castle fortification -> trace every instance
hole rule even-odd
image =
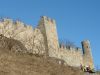
[[[70,47],[68,48],[64,46],[59,46],[58,35],[57,36],[56,24],[55,20],[49,18],[45,16],[42,16],[36,29],[35,27],[34,29],[30,26],[29,25],[25,25],[25,24],[19,21],[15,21],[15,22],[10,19],[4,19],[0,20],[0,34],[2,34],[8,38],[12,38],[19,41],[26,47],[27,51],[27,52],[35,54],[43,55],[51,57],[53,57],[64,60],[66,62],[63,64],[67,64],[71,66],[78,67],[82,64],[82,65],[87,66],[91,66],[89,67],[94,68],[94,66],[92,56],[90,45],[90,42],[87,40],[82,41],[82,49],[80,48],[76,48]]]
[[[44,37],[46,48],[48,56],[52,57],[56,57],[57,55],[58,49],[59,51],[59,46],[57,33],[55,20],[53,20],[45,16],[43,16],[43,18],[42,16],[38,26],[39,30],[40,30]]]

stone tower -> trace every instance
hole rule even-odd
[[[57,33],[55,20],[49,18],[45,16],[42,16],[39,23],[38,27],[43,35],[44,36],[45,46],[46,51],[46,55],[52,57],[56,57],[57,55],[58,47],[59,49],[58,37]]]
[[[90,44],[89,40],[85,40],[80,43],[82,43],[83,53],[83,65],[86,66],[91,66],[89,67],[94,68],[93,60],[91,51]]]

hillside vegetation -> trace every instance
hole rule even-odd
[[[55,61],[57,59],[51,58],[45,58],[38,56],[29,54],[15,53],[12,52],[6,49],[0,48],[0,75],[82,75],[83,73],[78,69],[67,66],[57,64]]]
[[[29,53],[27,52],[25,47],[24,46],[20,41],[12,39],[13,38],[8,38],[2,35],[0,35],[0,75],[84,75],[84,73],[78,68],[71,67],[67,65],[65,66],[64,64],[60,63],[59,62],[59,61],[64,62],[63,60],[54,58],[52,57],[46,57],[39,55],[35,55],[31,53]]]

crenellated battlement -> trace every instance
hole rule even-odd
[[[7,25],[10,26],[13,25],[16,29],[16,27],[20,28],[20,27],[28,29],[32,29],[34,28],[30,25],[27,25],[22,22],[18,20],[14,21],[12,19],[6,18],[2,18],[1,20],[0,18],[0,23],[2,23],[4,27],[5,26]],[[9,24],[10,24],[11,25],[9,25]]]
[[[82,49],[78,47],[74,47],[68,46],[68,47],[62,44],[61,46],[60,44],[60,49],[70,50],[75,51],[82,51]]]
[[[46,21],[50,23],[51,23],[55,24],[55,20],[50,18],[46,16],[42,16],[41,18],[42,18]]]

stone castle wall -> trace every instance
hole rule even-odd
[[[45,39],[43,40],[45,40],[46,48],[47,52],[50,57],[55,57],[56,58],[63,59],[66,63],[67,64],[71,66],[74,66],[79,67],[80,65],[89,66],[92,68],[94,67],[92,66],[94,66],[92,61],[93,61],[92,56],[91,54],[90,56],[91,50],[90,48],[88,49],[84,47],[81,49],[76,49],[70,48],[72,49],[60,48],[59,45],[58,36],[57,35],[56,24],[54,20],[49,18],[45,16],[44,16],[42,17],[41,18],[39,24],[39,28],[42,33],[43,34]],[[86,52],[84,55],[83,52],[84,48],[86,51]],[[87,59],[91,59],[91,60],[87,60]],[[82,45],[84,46],[87,44]],[[89,45],[88,43],[87,46]],[[89,64],[86,63],[88,62]],[[85,61],[86,59],[87,61]]]
[[[60,49],[59,44],[58,37],[57,33],[56,24],[54,20],[49,18],[45,16],[41,17],[38,27],[44,36],[46,45],[47,48],[45,49],[49,50],[47,52],[50,57],[54,57],[59,59],[63,59],[66,63],[67,64],[71,66],[76,66],[76,67],[80,66],[80,63],[81,65],[83,61],[82,56],[82,50],[80,49],[71,48],[69,49],[61,47]]]
[[[85,40],[80,43],[82,43],[83,51],[83,61],[84,65],[89,65],[93,68],[94,67],[93,63],[92,52],[91,54],[90,42],[87,40]]]
[[[19,41],[26,47],[27,51],[27,52],[35,54],[44,55],[48,56],[53,57],[64,60],[66,63],[64,64],[67,64],[71,66],[79,67],[82,63],[82,65],[86,65],[87,62],[91,62],[91,66],[93,66],[93,61],[91,53],[90,55],[86,54],[88,49],[89,50],[88,53],[92,52],[90,51],[92,50],[86,48],[84,47],[88,46],[88,44],[84,45],[82,49],[76,48],[72,48],[70,47],[69,49],[64,47],[59,48],[59,43],[57,33],[55,20],[53,20],[45,16],[42,16],[40,20],[38,25],[36,29],[35,27],[34,29],[30,26],[29,25],[25,25],[25,24],[19,21],[15,21],[15,22],[10,19],[2,19],[0,22],[0,34],[2,34],[8,38],[11,38]],[[83,50],[84,48],[85,50],[86,53],[84,54],[83,55]],[[91,58],[91,60],[87,60],[86,58],[88,57],[88,59]]]
[[[82,54],[83,56],[82,51],[81,49],[71,48],[70,49],[66,48],[58,48],[60,49],[58,53],[59,56],[60,54],[59,58],[65,60],[66,63],[71,66],[79,67],[81,63],[82,65],[83,63],[83,59]]]
[[[56,57],[59,46],[58,39],[58,37],[56,29],[56,25],[55,21],[45,16],[41,17],[38,27],[44,36],[45,43],[47,48],[46,47],[48,55],[48,56],[52,57]]]
[[[44,54],[45,52],[44,41],[43,37],[44,38],[39,29],[35,28],[34,30],[31,26],[26,25],[23,23],[19,21],[15,21],[14,23],[11,19],[3,19],[0,23],[0,34],[2,34],[7,37],[10,38],[15,39],[19,41],[26,47],[28,52],[30,53],[39,54]]]

